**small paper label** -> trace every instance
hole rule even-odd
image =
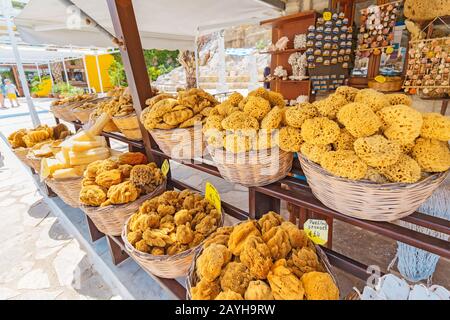
[[[170,169],[170,165],[168,160],[166,159],[165,159],[161,167],[161,172],[162,170],[163,175],[167,177],[168,173]]]
[[[374,78],[376,82],[380,83],[384,83],[386,82],[386,78],[384,76],[380,75],[379,75]]]
[[[220,214],[221,211],[221,199],[219,194],[215,187],[210,183],[208,182],[206,183],[205,192],[205,197],[216,209]]]
[[[332,18],[332,13],[328,11],[324,11],[326,12],[323,12],[323,17],[324,21],[330,21]]]
[[[390,54],[394,52],[394,48],[392,47],[388,47],[386,50],[386,54]]]
[[[325,245],[328,241],[328,230],[329,228],[327,223],[325,220],[313,219],[308,219],[304,224],[304,230],[307,234],[310,239],[316,244],[321,245]]]

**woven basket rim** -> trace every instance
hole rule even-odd
[[[229,151],[222,147],[221,148],[217,148],[211,145],[206,142],[208,150],[212,150],[213,152],[218,151],[222,151],[227,154],[236,155],[245,154],[258,153],[262,151],[269,151],[271,152],[276,149],[280,150],[280,152],[287,153],[294,153],[292,152],[287,152],[283,150],[278,146],[274,146],[270,148],[261,149],[257,150],[243,151],[236,153]]]
[[[129,114],[122,116],[113,116],[112,118],[118,119],[122,119],[132,117],[137,117],[137,115],[135,111],[134,111]]]
[[[300,153],[297,153],[300,160],[306,162],[321,174],[329,178],[334,179],[340,182],[357,185],[363,186],[369,188],[375,187],[376,188],[388,189],[409,188],[414,188],[421,185],[429,184],[433,180],[450,173],[450,168],[446,171],[442,172],[434,173],[429,176],[414,183],[377,183],[372,181],[364,180],[352,180],[336,176],[330,173],[323,168],[319,165],[313,162]]]
[[[129,220],[131,219],[131,215],[127,220],[123,227],[121,236],[127,250],[132,253],[144,259],[151,261],[166,261],[177,260],[185,257],[198,250],[203,244],[207,238],[204,239],[201,243],[194,247],[174,255],[153,255],[148,253],[142,252],[133,247],[127,240],[128,226]],[[225,213],[222,208],[221,216],[221,220],[219,224],[218,228],[223,225]],[[200,194],[202,193],[196,192],[194,192]]]
[[[180,127],[169,129],[154,129],[148,130],[151,134],[151,132],[164,133],[168,131],[175,131],[180,130],[178,131],[184,130],[182,131],[194,130],[194,126],[190,126],[192,127],[182,128],[178,128]]]

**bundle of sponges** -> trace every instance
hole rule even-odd
[[[215,231],[222,221],[221,213],[216,210],[212,204],[201,195],[187,189],[180,192],[176,191],[168,191],[159,196],[144,202],[139,209],[130,219],[128,223],[127,238],[128,242],[139,251],[154,255],[174,255],[195,247],[201,244],[209,235]]]
[[[12,148],[14,149],[22,147],[25,148],[29,148],[33,147],[38,144],[44,142],[51,142],[55,140],[61,140],[65,138],[70,135],[69,129],[63,124],[58,124],[57,126],[51,127],[44,125],[39,126],[34,129],[21,129],[12,133],[8,136],[8,140]]]
[[[186,91],[180,91],[176,97],[163,93],[148,99],[146,103],[149,106],[141,113],[141,121],[147,130],[162,129],[187,128],[192,127],[197,123],[202,123],[204,119],[208,116],[213,107],[217,105],[218,101],[211,95],[203,90],[194,88]]]
[[[220,228],[205,241],[202,254],[196,259],[196,271],[199,281],[191,290],[192,300],[287,300],[334,300],[339,299],[339,291],[333,279],[324,266],[316,253],[315,247],[304,231],[299,229],[293,224],[284,220],[281,216],[274,212],[269,212],[257,221],[249,220],[232,227],[226,227]]]
[[[67,97],[53,101],[51,105],[53,106],[57,106],[64,105],[70,103],[86,101],[91,100],[96,98],[96,95],[92,94],[80,94],[78,95]]]
[[[82,188],[80,192],[80,202],[85,205],[99,207],[104,207],[110,205],[117,205],[129,203],[134,201],[141,195],[150,193],[165,181],[165,177],[155,163],[147,163],[147,159],[145,155],[141,153],[128,152],[116,157],[112,157],[108,159],[96,161],[89,164],[84,172],[84,177],[82,181]]]
[[[337,176],[355,180],[368,180],[380,183],[396,182],[413,183],[418,181],[429,173],[442,172],[450,169],[450,150],[447,142],[450,138],[450,118],[434,113],[421,113],[412,108],[412,100],[404,94],[383,94],[371,89],[359,90],[345,86],[339,88],[322,103],[303,104],[285,112],[286,123],[301,130],[301,142],[297,147],[306,158],[321,165],[324,169]]]
[[[285,104],[283,96],[276,92],[268,91],[263,88],[259,88],[250,92],[245,99],[240,93],[235,92],[226,100],[212,109],[203,127],[203,131],[209,145],[215,148],[222,148],[233,153],[237,153],[255,150],[269,149],[277,145],[276,136],[278,129],[282,126]]]
[[[131,95],[128,87],[122,87],[120,88],[114,89],[107,93],[110,99],[97,103],[95,110],[91,114],[90,119],[95,121],[101,114],[106,113],[112,117],[116,117],[125,116],[133,113],[134,111],[133,103]]]

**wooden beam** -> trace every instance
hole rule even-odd
[[[107,0],[107,2],[116,36],[123,45],[119,47],[123,62],[128,84],[133,100],[134,108],[139,119],[142,110],[145,108],[145,101],[149,98],[153,96],[145,62],[143,51],[136,20],[133,7],[131,0]],[[148,132],[139,120],[140,129],[142,133],[145,151],[149,160],[155,161],[151,151],[151,138]]]

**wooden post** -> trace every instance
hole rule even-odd
[[[143,51],[133,7],[131,0],[107,0],[108,5],[116,37],[124,43],[119,48],[121,54],[128,83],[129,88],[133,99],[134,108],[139,119],[142,110],[145,108],[145,101],[149,98],[153,96],[145,62]],[[146,154],[149,160],[159,160],[154,157],[151,152],[151,138],[148,132],[139,121],[140,128],[143,136],[143,140]],[[162,162],[157,164],[162,165]]]

